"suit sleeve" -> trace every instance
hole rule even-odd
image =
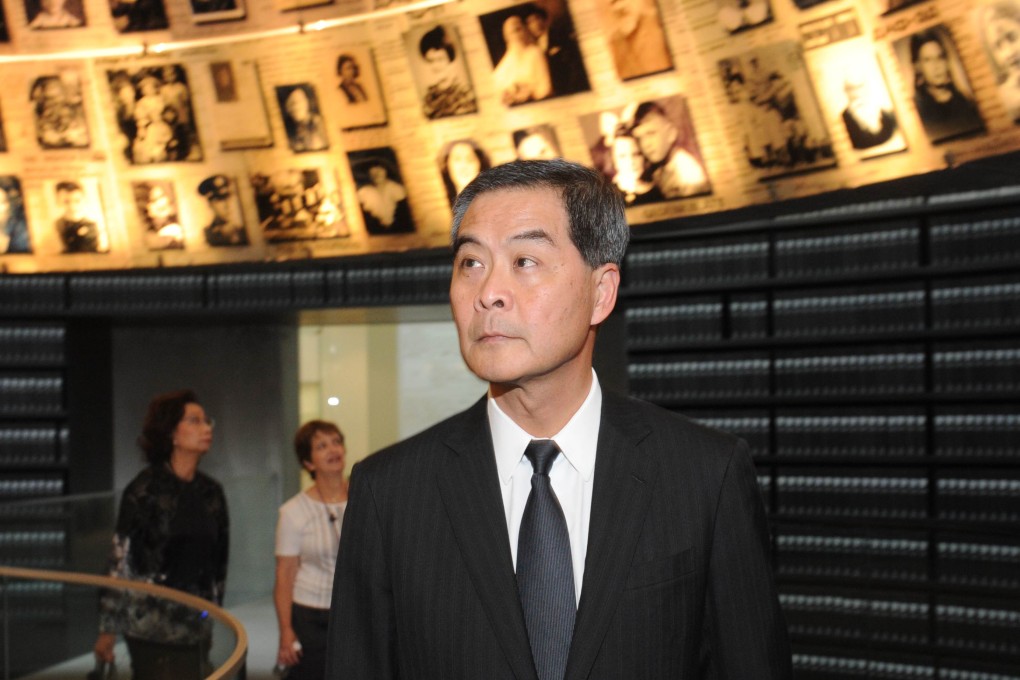
[[[396,664],[393,651],[395,641],[393,599],[390,583],[390,570],[387,559],[379,510],[370,480],[359,463],[352,472],[348,504],[345,512],[335,573],[328,633],[326,675],[327,680],[389,680],[397,677]]]
[[[769,557],[769,534],[755,471],[745,444],[742,440],[731,457],[720,489],[709,560],[705,624],[707,629],[705,637],[708,677],[724,679],[753,678],[757,680],[787,679],[792,676],[792,659],[785,622],[780,608]]]

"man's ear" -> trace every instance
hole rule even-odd
[[[594,301],[591,325],[596,326],[602,323],[610,314],[614,308],[616,303],[621,277],[619,266],[614,263],[606,263],[593,270]]]

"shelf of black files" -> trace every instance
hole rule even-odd
[[[743,437],[750,445],[771,525],[776,573],[794,648],[797,678],[949,678],[969,680],[1020,678],[1020,190],[1005,188],[954,195],[922,196],[687,229],[681,223],[654,230],[636,229],[623,269],[629,393]]]
[[[48,504],[36,505],[12,502],[65,495],[68,481],[68,432],[65,403],[65,357],[66,329],[62,322],[23,321],[5,320],[0,325],[0,554],[4,565],[49,569],[65,568],[69,540],[66,518],[59,506]],[[60,624],[64,615],[62,589],[46,586],[18,586],[7,593],[14,616],[26,625],[47,627]]]

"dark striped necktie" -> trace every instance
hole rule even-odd
[[[570,543],[563,512],[551,486],[549,471],[560,450],[553,440],[531,440],[524,453],[531,463],[534,471],[531,481],[532,488],[525,507],[519,534],[516,576],[531,648],[539,680],[563,680],[576,616],[576,605]]]

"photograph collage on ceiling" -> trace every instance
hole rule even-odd
[[[949,159],[1020,148],[1020,0],[796,2],[788,6],[769,0],[715,0],[692,7],[654,0],[549,0],[485,2],[468,0],[440,11],[399,14],[390,22],[250,42],[240,41],[137,57],[6,64],[0,96],[0,173],[14,198],[5,214],[6,252],[34,255],[10,260],[12,271],[84,268],[194,264],[442,247],[448,234],[449,209],[468,182],[484,169],[515,159],[567,158],[593,166],[618,187],[634,224],[747,205],[768,196],[795,196],[938,169]],[[243,36],[270,11],[291,22],[291,10],[335,12],[319,0],[280,1],[269,7],[236,0],[191,0],[175,10],[160,0],[112,1],[110,22],[83,0],[21,0],[4,6],[16,54],[23,44],[61,36],[88,44],[97,35],[171,29],[184,35],[195,26]],[[818,42],[815,27],[830,34]]]

